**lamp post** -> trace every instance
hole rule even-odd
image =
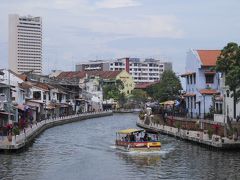
[[[204,120],[205,118],[205,95],[203,95],[204,107]]]
[[[42,101],[44,102],[44,118],[46,119],[47,116],[46,111],[46,101]]]

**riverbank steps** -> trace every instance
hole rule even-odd
[[[100,112],[95,112],[79,114],[61,117],[50,119],[44,120],[35,124],[34,124],[30,127],[28,127],[25,131],[18,135],[14,136],[12,136],[12,141],[8,141],[8,139],[6,136],[0,137],[0,152],[8,153],[15,152],[19,152],[17,151],[22,150],[26,147],[39,135],[45,130],[52,127],[68,123],[89,119],[101,117],[113,115],[113,111],[104,111]]]
[[[240,148],[240,141],[235,141],[235,140],[213,134],[211,138],[206,132],[202,131],[196,131],[186,130],[169,126],[157,124],[150,123],[149,125],[144,124],[143,120],[138,119],[136,124],[140,127],[154,132],[158,132],[162,134],[164,134],[175,137],[180,139],[185,140],[207,147],[211,149],[220,150],[239,150]]]

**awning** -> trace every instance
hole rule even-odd
[[[47,105],[45,109],[51,110],[56,108],[54,107],[56,106],[49,105]]]
[[[194,72],[188,72],[180,75],[182,76],[180,77],[186,77],[187,76],[197,74]]]
[[[203,73],[208,75],[212,75],[216,74],[216,71],[211,71],[207,70]]]
[[[159,104],[164,105],[172,105],[176,102],[172,100],[170,100],[168,101],[162,102]]]
[[[193,93],[192,93],[187,93],[182,96],[187,97],[193,97],[197,95]]]
[[[9,115],[13,115],[13,114],[8,112],[2,111],[0,111],[0,114]]]
[[[199,93],[206,95],[211,95],[219,93],[216,91],[218,90],[212,89],[203,89],[199,91],[201,92]]]
[[[16,105],[18,106],[14,106],[18,109],[24,111],[27,109],[29,109],[29,106],[21,104]]]
[[[121,134],[127,134],[141,132],[145,130],[137,129],[124,129],[126,130],[121,130],[116,133]]]

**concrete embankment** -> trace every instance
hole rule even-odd
[[[138,120],[137,123],[138,126],[151,131],[157,132],[168,135],[185,140],[204,146],[211,148],[224,150],[225,149],[232,149],[232,150],[236,149],[240,149],[240,141],[238,140],[236,141],[232,139],[230,139],[226,137],[223,137],[213,134],[211,138],[206,132],[200,131],[196,131],[186,130],[169,126],[166,126],[158,124],[152,124],[146,125],[142,120]]]
[[[2,137],[0,140],[0,152],[16,152],[16,151],[28,146],[34,139],[34,138],[40,134],[45,130],[52,127],[64,124],[83,120],[88,119],[109,116],[113,114],[112,111],[103,111],[105,112],[101,112],[87,113],[75,115],[67,116],[59,118],[45,120],[37,123],[26,129],[24,133],[23,131],[20,135],[12,136],[12,141],[8,141],[8,137]]]

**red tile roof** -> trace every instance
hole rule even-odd
[[[112,79],[116,78],[117,75],[121,73],[121,71],[82,71],[76,72],[70,71],[72,72],[63,72],[58,75],[57,78],[62,79],[81,78],[80,79],[86,77],[86,73],[88,76],[99,76],[100,78],[107,79]]]
[[[78,78],[84,78],[86,75],[86,73],[81,71],[82,72],[78,71],[79,72],[74,71],[71,71],[67,72],[62,72],[56,77],[60,79],[64,79],[67,78],[65,79]]]
[[[35,83],[37,84],[34,84],[35,87],[39,87],[40,88],[48,91],[49,90],[50,90],[49,86],[47,84],[39,82]]]
[[[217,59],[221,52],[220,50],[197,50],[197,52],[199,56],[203,66],[216,66],[216,63]]]
[[[197,95],[193,93],[192,93],[187,93],[182,96],[187,97],[193,97]]]
[[[209,95],[217,94],[218,93],[217,90],[211,89],[204,89],[200,90],[201,95],[202,94]]]
[[[147,82],[145,83],[138,83],[135,85],[135,89],[145,89],[159,82]]]

